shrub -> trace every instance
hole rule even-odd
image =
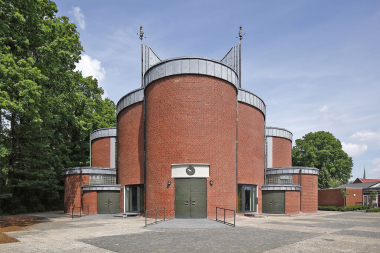
[[[358,205],[354,206],[341,207],[333,206],[318,206],[318,210],[333,211],[351,211],[362,210],[366,210],[370,208],[369,206],[365,205]]]
[[[365,205],[357,205],[355,206],[339,207],[339,211],[352,211],[361,210],[365,210],[369,209],[369,206]]]
[[[338,211],[338,207],[336,206],[318,206],[318,210],[331,211]]]
[[[380,212],[380,207],[376,207],[378,208],[367,209],[366,212]]]

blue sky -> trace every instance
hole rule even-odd
[[[161,0],[149,1],[129,0],[131,1],[60,0],[56,2],[58,6],[58,16],[67,16],[76,24],[81,35],[81,41],[85,51],[77,67],[86,75],[97,77],[107,96],[116,103],[125,94],[140,87],[140,42],[138,38],[139,26],[143,25],[146,38],[143,42],[151,47],[161,59],[184,56],[200,56],[220,60],[232,46],[238,43],[237,35],[240,24],[246,34],[242,42],[242,87],[254,93],[263,99],[267,106],[267,125],[285,128],[293,132],[294,140],[300,138],[309,132],[322,131],[329,131],[342,142],[344,150],[354,159],[353,178],[362,177],[365,165],[368,178],[380,178],[380,1],[356,1],[352,0],[318,1],[288,1],[284,0],[270,1],[227,1],[215,0],[167,1]]]

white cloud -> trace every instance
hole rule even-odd
[[[327,105],[323,105],[319,110],[321,113],[326,112],[330,109],[328,107]]]
[[[85,30],[86,26],[85,19],[85,17],[81,9],[79,8],[81,7],[72,7],[72,11],[70,11],[74,16],[75,20],[79,23],[79,27],[83,30]]]
[[[380,158],[379,158],[372,160],[373,165],[374,163],[375,168],[369,171],[369,174],[373,175],[375,179],[376,178],[380,178]]]
[[[105,78],[106,72],[105,68],[101,66],[101,62],[100,61],[96,59],[92,59],[89,55],[81,55],[81,59],[77,65],[76,66],[76,70],[77,70],[81,71],[83,76],[86,77],[91,76],[97,79],[98,81],[99,86],[101,85],[104,78]],[[103,99],[109,96],[107,92],[103,87],[104,93],[102,96]]]
[[[357,132],[350,136],[350,139],[353,139],[358,140],[363,142],[368,141],[373,141],[380,142],[380,130],[376,132],[375,131],[367,130],[363,130],[365,131],[361,131]]]
[[[106,71],[102,66],[101,68],[101,63],[100,61],[96,59],[92,59],[89,55],[82,55],[80,60],[79,62],[76,66],[76,70],[82,71],[82,75],[85,77],[92,76],[97,79],[99,83],[104,79],[106,72]]]
[[[367,151],[367,145],[363,144],[354,144],[350,143],[346,144],[347,143],[342,142],[342,148],[349,156],[354,157],[358,157],[360,156]]]

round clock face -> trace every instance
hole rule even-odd
[[[186,168],[186,173],[189,175],[194,175],[195,171],[195,168],[191,165]]]

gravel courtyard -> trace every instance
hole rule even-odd
[[[144,252],[285,252],[380,252],[380,213],[352,212],[331,212],[325,211],[311,215],[284,217],[251,218],[243,217],[237,218],[235,228],[209,220],[182,220],[174,219],[144,228],[144,220],[137,217],[121,218],[115,218],[111,215],[96,215],[72,219],[68,216],[60,213],[42,213],[33,215],[47,218],[45,222],[33,225],[24,230],[5,233],[21,241],[19,242],[0,245],[0,252]]]

